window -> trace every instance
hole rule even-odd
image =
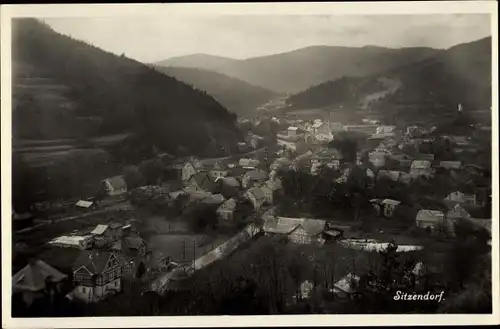
[[[82,287],[82,292],[85,293],[86,293],[86,288],[84,287]]]
[[[114,286],[117,287],[118,287],[118,280],[114,282]]]

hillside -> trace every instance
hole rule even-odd
[[[438,50],[427,48],[410,48],[394,49],[370,46],[357,48],[353,47],[319,46],[313,46],[284,53],[241,60],[223,58],[200,54],[174,58],[169,60],[165,60],[157,63],[159,65],[197,68],[211,70],[281,93],[296,93],[304,90],[309,87],[329,80],[333,80],[345,76],[364,76],[387,70],[396,67],[419,61],[435,54]]]
[[[261,87],[255,86],[235,78],[212,71],[192,68],[172,67],[165,67],[157,66],[156,68],[161,72],[193,86],[194,88],[205,91],[212,96],[227,109],[241,116],[252,116],[255,112],[255,108],[260,105],[265,103],[276,96],[276,93]]]
[[[477,110],[491,107],[491,38],[486,38],[471,43],[461,44],[440,52],[433,57],[414,63],[362,78],[343,78],[323,83],[291,96],[286,100],[292,109],[302,109],[324,107],[337,108],[344,107],[350,109],[369,109],[373,111],[379,111],[391,116],[400,114],[407,118],[414,118],[434,114],[441,115],[448,111],[454,111],[458,103],[462,103],[464,108]]]
[[[13,130],[15,138],[47,139],[68,138],[86,138],[110,134],[133,133],[128,140],[137,139],[134,143],[154,145],[160,149],[175,153],[180,146],[192,153],[229,147],[239,132],[235,127],[236,117],[209,95],[147,66],[123,56],[117,56],[85,43],[55,32],[48,25],[33,19],[15,19],[13,23]]]

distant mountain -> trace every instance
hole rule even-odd
[[[199,68],[211,71],[221,72],[227,67],[236,64],[240,60],[224,57],[205,54],[192,54],[184,56],[174,57],[155,63],[155,65],[169,67],[180,67],[195,68]]]
[[[435,54],[438,50],[430,48],[408,48],[394,49],[370,46],[357,48],[353,47],[319,46],[313,46],[284,53],[241,60],[232,59],[200,54],[174,58],[155,63],[164,66],[188,67],[212,70],[280,93],[297,93],[313,85],[345,76],[364,76],[383,71],[403,65],[419,61]]]
[[[491,105],[491,80],[492,76],[491,57],[491,37],[472,42],[458,45],[442,51],[427,59],[365,77],[357,78],[347,77],[323,83],[291,96],[287,99],[287,103],[291,105],[291,109],[300,109],[328,107],[343,107],[347,109],[368,109],[382,112],[387,115],[394,115],[401,114],[405,117],[419,117],[436,114],[440,115],[456,109],[459,102],[467,109],[489,109]]]
[[[278,95],[271,91],[261,87],[253,85],[232,77],[212,71],[192,68],[174,67],[165,67],[157,66],[156,68],[161,72],[193,86],[194,88],[205,91],[212,96],[225,107],[229,110],[239,115],[251,115],[255,113],[255,108],[265,103]]]
[[[149,144],[174,153],[181,147],[193,153],[228,147],[239,133],[235,125],[236,117],[209,95],[132,59],[112,54],[93,46],[53,31],[48,25],[34,19],[14,19],[13,24],[13,131],[15,137],[38,139],[73,137],[86,138],[97,135],[106,135],[126,132],[139,138],[137,143]]]

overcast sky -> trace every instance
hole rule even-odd
[[[162,19],[157,17],[141,18],[53,18],[44,20],[57,31],[88,42],[106,50],[145,62],[152,62],[172,57],[198,53],[203,53],[241,59],[284,52],[313,45],[358,46],[372,45],[394,47],[427,46],[437,48],[446,48],[461,43],[476,40],[491,34],[489,16],[480,14],[450,15],[433,15],[345,16],[247,16],[168,16]]]

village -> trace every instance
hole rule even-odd
[[[269,117],[239,120],[240,129],[248,131],[246,139],[237,143],[242,155],[217,159],[175,158],[167,154],[157,155],[163,167],[155,185],[137,185],[131,175],[118,175],[102,181],[103,197],[89,197],[70,204],[65,217],[34,221],[32,214],[13,214],[13,223],[30,222],[14,233],[14,252],[21,252],[37,239],[38,253],[30,257],[30,262],[13,274],[13,293],[19,295],[28,306],[49,288],[64,292],[68,299],[91,303],[118,297],[131,286],[162,294],[179,286],[179,281],[189,285],[190,276],[237,251],[240,245],[250,245],[262,235],[286,237],[292,244],[316,246],[320,249],[333,244],[349,249],[368,252],[386,250],[390,244],[397,243],[397,252],[414,252],[424,249],[423,240],[436,240],[445,244],[454,238],[455,222],[467,221],[491,232],[491,175],[482,161],[473,155],[477,150],[489,148],[491,127],[485,126],[466,127],[474,131],[473,135],[441,133],[438,126],[410,125],[406,126],[384,125],[378,120],[367,118],[356,124],[344,124],[323,119],[295,119],[269,115]],[[359,190],[376,192],[364,193],[370,206],[367,210],[361,202],[327,216],[319,216],[299,204],[298,199],[310,198],[310,191],[294,185],[295,174],[310,180],[324,181],[332,176],[331,186],[351,186],[356,172],[364,181]],[[360,278],[349,271],[334,284],[331,290],[333,294],[348,295],[354,291],[350,283]],[[355,159],[350,159],[342,143],[356,135]],[[312,282],[304,281],[301,286],[301,298],[307,298]],[[464,111],[460,105],[456,115]]]

